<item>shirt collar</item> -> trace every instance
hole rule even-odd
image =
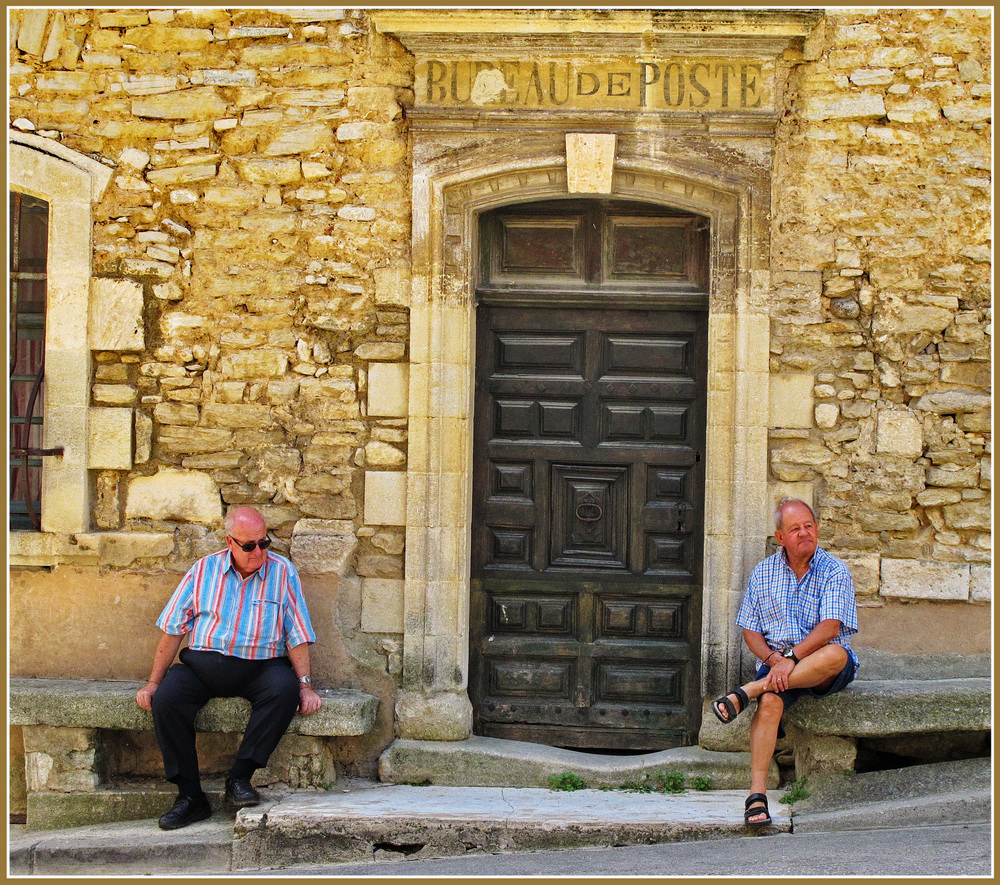
[[[269,561],[269,556],[265,551],[265,559],[261,567],[245,579],[242,576],[236,569],[233,561],[231,551],[225,550],[226,562],[226,566],[224,571],[232,571],[237,578],[241,581],[248,580],[258,576],[262,579],[266,579],[266,572]]]
[[[818,561],[821,553],[821,549],[818,545],[809,561],[806,572],[810,571]],[[791,570],[791,567],[787,556],[787,552],[784,547],[780,547],[778,551],[784,564]]]

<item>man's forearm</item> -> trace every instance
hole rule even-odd
[[[183,635],[173,635],[162,632],[154,653],[154,657],[149,678],[146,684],[139,689],[136,694],[137,703],[143,710],[151,711],[152,699],[171,664],[183,639]]]
[[[836,619],[827,619],[822,621],[807,634],[800,642],[796,643],[793,650],[800,660],[832,642],[838,634],[840,629],[840,621]]]
[[[768,664],[768,658],[776,653],[768,644],[763,634],[757,631],[746,629],[743,630],[744,641],[750,651],[761,660]],[[773,659],[770,663],[775,663]]]
[[[297,677],[311,676],[311,669],[308,643],[303,643],[293,648],[288,648],[288,657],[291,662]]]
[[[840,628],[840,620],[832,619],[823,620],[799,642],[792,647],[796,657],[800,660],[827,645],[837,636]],[[776,653],[768,644],[762,633],[744,628],[743,633],[745,642],[750,651],[765,663],[769,663],[767,658],[772,658],[770,664],[777,663],[773,657]]]
[[[163,633],[158,641],[148,682],[157,683],[161,682],[175,657],[183,639],[183,635],[175,635]]]
[[[297,646],[288,649],[288,657],[298,678],[311,676],[310,670],[309,643],[303,643]],[[322,700],[309,684],[299,684],[300,701],[298,711],[305,716],[315,712],[321,708]]]

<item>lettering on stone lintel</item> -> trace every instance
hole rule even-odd
[[[416,83],[419,105],[444,106],[637,110],[641,111],[692,111],[697,112],[770,110],[772,102],[773,63],[750,59],[638,59],[634,61],[527,60],[450,60],[428,59],[418,62]]]

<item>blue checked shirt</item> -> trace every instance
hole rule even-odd
[[[805,574],[800,581],[789,565],[784,549],[763,560],[753,570],[736,619],[737,626],[761,633],[771,648],[781,649],[796,645],[823,620],[836,619],[840,622],[840,629],[833,642],[844,647],[857,667],[857,657],[850,645],[850,635],[857,632],[857,614],[853,582],[847,567],[842,561],[818,547]]]

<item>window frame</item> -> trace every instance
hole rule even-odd
[[[37,543],[38,535],[63,535],[87,532],[90,524],[90,499],[88,477],[89,406],[91,371],[88,324],[92,267],[93,206],[102,197],[112,177],[113,170],[50,139],[9,130],[8,143],[8,189],[43,200],[49,204],[48,277],[45,322],[45,398],[42,448],[63,448],[63,455],[43,457],[41,488],[41,532],[8,530],[9,553],[25,564],[49,552]]]
[[[9,531],[40,529],[41,478],[42,456],[46,454],[62,454],[61,449],[50,450],[40,449],[44,419],[44,341],[49,225],[49,204],[12,188],[9,192],[10,253],[8,305],[9,315],[9,412],[8,416],[9,452]],[[33,215],[38,220],[29,222]],[[22,299],[22,289],[27,297]]]

